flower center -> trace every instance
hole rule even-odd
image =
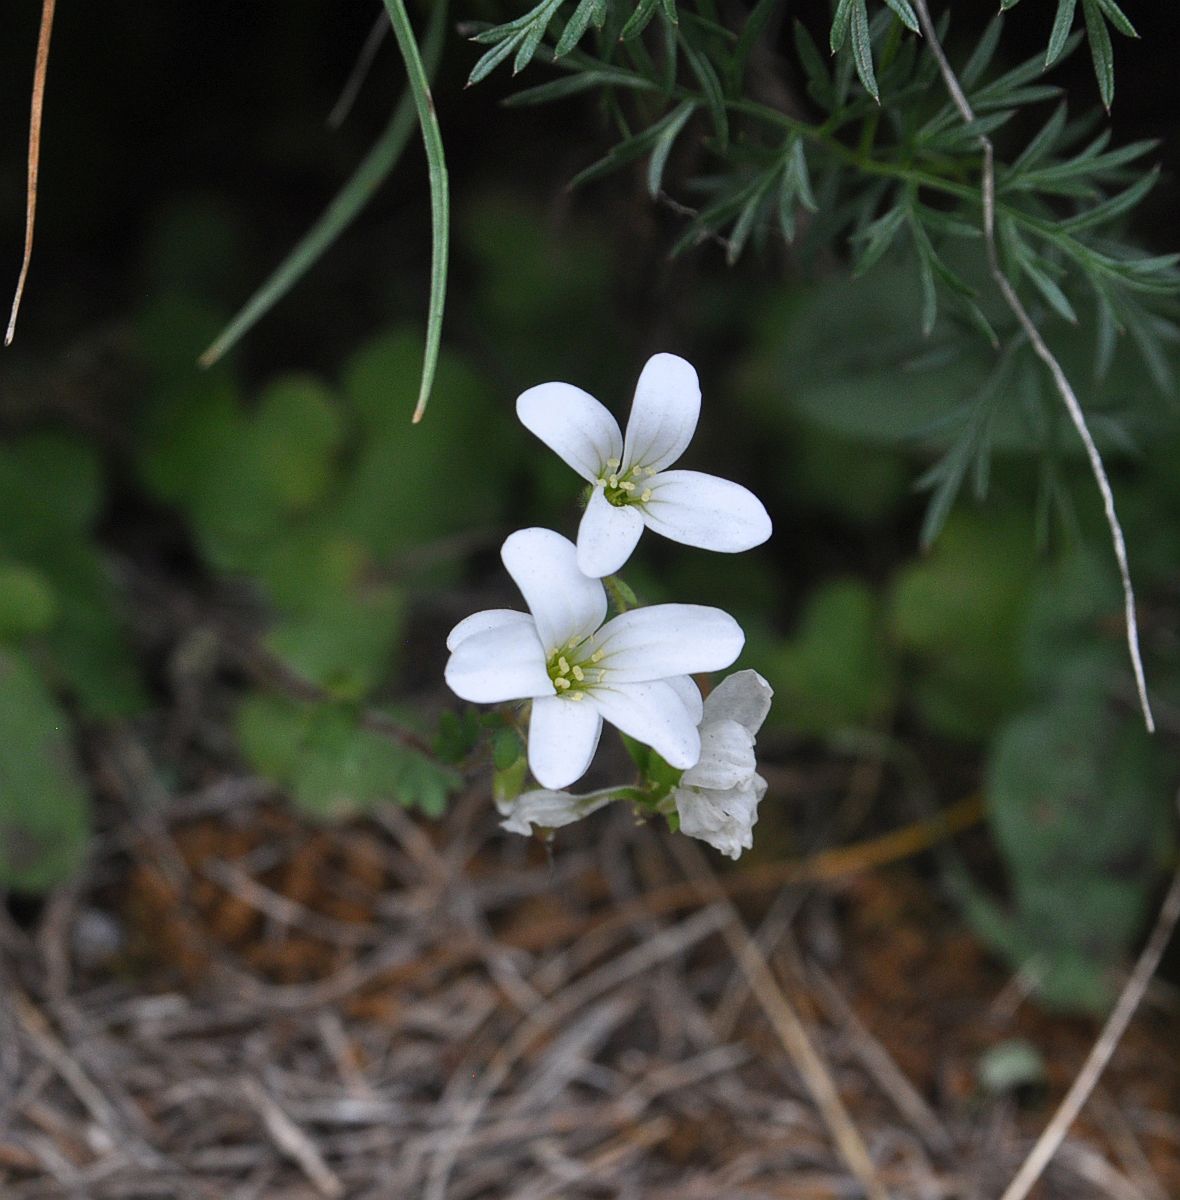
[[[597,665],[605,655],[601,649],[586,654],[587,642],[575,640],[552,654],[547,665],[547,672],[552,681],[557,695],[575,701],[584,700],[586,690],[589,686],[601,683],[606,674],[605,669]]]
[[[644,486],[644,480],[656,474],[656,469],[640,466],[633,466],[626,473],[619,474],[620,460],[616,458],[607,459],[603,474],[597,481],[604,489],[605,499],[614,506],[621,507],[631,504],[645,503],[652,498],[652,488]]]

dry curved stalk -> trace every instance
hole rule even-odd
[[[32,90],[28,150],[25,239],[22,262],[5,337],[5,346],[11,345],[31,259],[37,199],[42,119],[45,84],[56,0],[43,0]]]
[[[1148,733],[1155,733],[1155,722],[1148,696],[1140,649],[1134,592],[1130,576],[1125,540],[1115,506],[1113,494],[1101,456],[1094,441],[1079,401],[1061,365],[1044,340],[1000,264],[995,237],[995,180],[993,143],[985,133],[977,138],[983,154],[982,176],[983,231],[990,274],[1037,355],[1049,370],[1056,389],[1083,444],[1092,474],[1099,489],[1119,571],[1124,597],[1126,638],[1142,714]],[[931,18],[926,0],[913,0],[924,37],[936,61],[945,86],[957,111],[968,125],[976,120],[975,114],[945,53]]]

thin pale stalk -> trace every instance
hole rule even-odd
[[[200,365],[207,367],[217,362],[272,308],[285,296],[352,222],[395,168],[415,126],[415,100],[408,89],[399,102],[381,137],[322,215],[199,358]],[[445,33],[447,8],[446,0],[440,0],[433,9],[423,45],[424,68],[431,74],[436,70]]]
[[[5,346],[11,345],[15,335],[15,328],[31,260],[37,202],[41,136],[45,85],[56,0],[43,0],[32,90],[28,150],[25,239],[21,266],[5,337]]]
[[[1180,872],[1176,873],[1162,905],[1153,931],[1088,1057],[1068,1092],[1000,1200],[1024,1200],[1062,1144],[1067,1133],[1081,1111],[1110,1060],[1144,995],[1180,917]]]
[[[982,188],[983,198],[983,229],[990,272],[1008,307],[1016,318],[1037,355],[1048,368],[1057,391],[1083,444],[1092,474],[1099,489],[1122,583],[1126,636],[1139,701],[1147,731],[1155,732],[1155,723],[1148,695],[1140,648],[1135,602],[1124,535],[1118,518],[1112,489],[1101,457],[1088,426],[1082,407],[1061,365],[1044,340],[1000,264],[995,237],[995,187],[994,150],[990,138],[983,134],[978,138],[983,154]],[[974,122],[975,114],[945,53],[931,19],[926,0],[915,0],[914,4],[927,44],[934,55],[947,90],[964,123]]]
[[[441,135],[427,77],[403,0],[383,0],[405,63],[410,88],[416,107],[429,169],[432,228],[431,280],[423,368],[418,400],[412,418],[414,424],[421,420],[431,392],[440,346],[447,277],[449,206],[448,178]]]

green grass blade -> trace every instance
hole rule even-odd
[[[406,68],[410,90],[414,98],[428,163],[431,200],[432,237],[431,281],[423,368],[418,400],[412,418],[413,423],[420,422],[430,396],[439,353],[447,276],[449,208],[448,178],[441,135],[426,73],[403,0],[384,0]]]
[[[394,169],[415,126],[414,97],[407,91],[398,104],[382,135],[322,215],[220,333],[199,358],[200,366],[208,367],[216,363],[268,312],[287,294],[351,223]],[[442,0],[434,7],[423,45],[423,57],[427,72],[433,75],[440,57],[446,25],[447,0]]]

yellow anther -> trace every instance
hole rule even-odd
[[[630,481],[623,481],[618,485],[620,489],[629,492],[634,491],[636,487],[635,483]]]
[[[604,651],[600,648],[595,651],[590,657],[590,661],[596,663],[600,661],[604,656]]]
[[[620,465],[620,459],[616,458],[609,458],[606,464],[611,470],[617,469]]]
[[[558,677],[553,681],[556,688],[559,690],[569,689],[571,685],[568,679],[562,677]]]
[[[613,488],[619,486],[618,476],[615,474],[611,474],[608,478],[608,485]]]
[[[653,492],[651,488],[646,488],[641,494],[641,501],[645,503],[651,500],[653,495]]]
[[[558,658],[558,664],[559,672],[563,675],[568,675],[570,670],[568,662],[564,656]]]
[[[584,671],[580,666],[576,665],[572,669],[572,675],[576,681],[581,682],[584,680]]]
[[[569,694],[568,698],[573,701],[583,701],[585,698],[585,693],[581,691],[576,691]]]

